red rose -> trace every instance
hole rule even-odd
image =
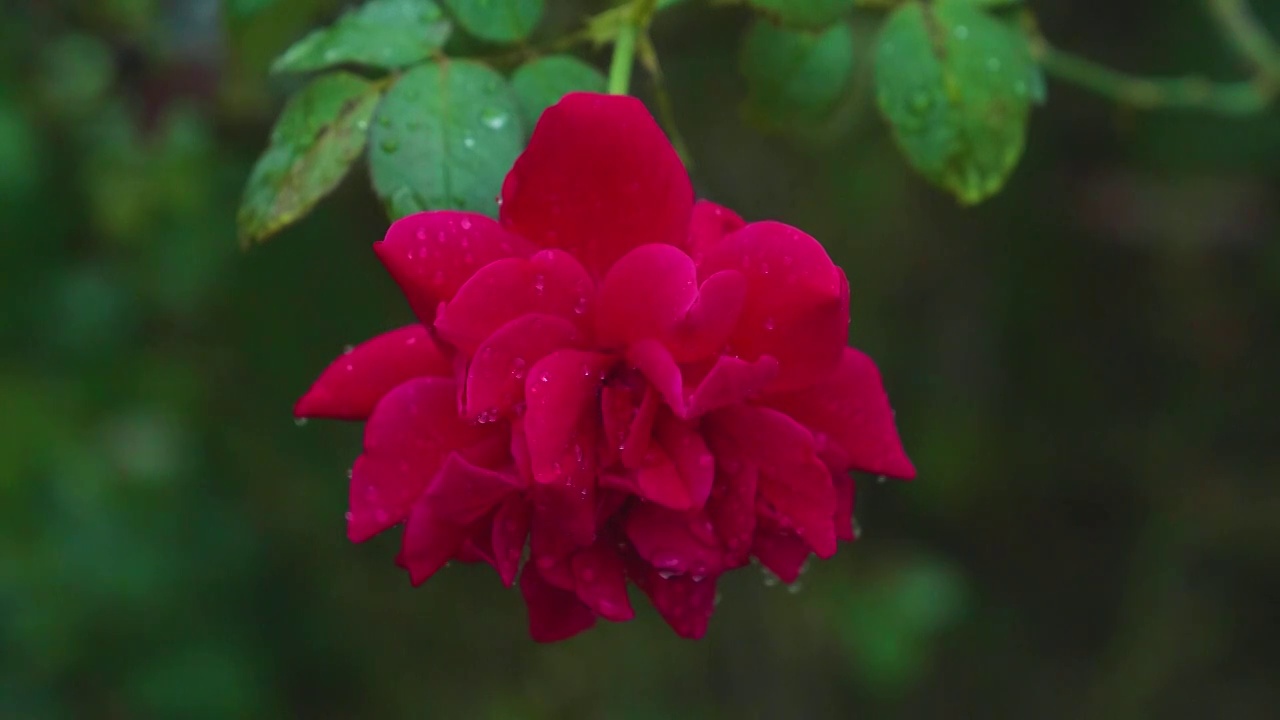
[[[848,283],[816,239],[776,221],[746,224],[730,210],[694,199],[689,179],[672,147],[641,103],[630,97],[572,94],[545,112],[502,187],[500,221],[462,212],[425,212],[397,221],[375,249],[421,322],[368,340],[336,360],[295,407],[296,416],[365,420],[364,451],[352,469],[347,533],[354,542],[405,523],[399,563],[420,584],[451,560],[489,562],[508,586],[519,576],[534,640],[555,641],[583,631],[599,617],[619,622],[633,617],[625,581],[639,585],[678,635],[702,637],[713,609],[717,576],[756,558],[785,581],[793,581],[810,552],[829,558],[839,539],[851,540],[854,487],[849,470],[910,479],[915,471],[902,449],[877,369],[866,355],[847,347]]]

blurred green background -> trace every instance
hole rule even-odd
[[[1032,121],[1027,156],[1002,195],[968,211],[912,175],[877,116],[864,80],[818,133],[766,135],[744,119],[737,54],[749,13],[691,2],[663,14],[653,30],[700,192],[754,219],[779,218],[817,235],[846,269],[853,289],[852,341],[879,360],[920,478],[914,484],[863,483],[858,508],[864,539],[808,571],[795,591],[748,570],[728,577],[707,639],[679,641],[647,606],[633,623],[603,626],[567,643],[541,647],[527,640],[522,602],[483,566],[456,566],[416,591],[393,564],[394,536],[353,547],[344,539],[345,471],[359,450],[358,426],[292,422],[291,402],[340,348],[408,320],[408,311],[369,249],[387,224],[361,169],[309,219],[245,253],[235,246],[235,211],[244,181],[294,80],[271,79],[265,69],[276,53],[342,8],[333,0],[22,0],[0,12],[0,718],[436,717],[441,718],[1268,718],[1280,708],[1280,422],[1280,231],[1280,111],[1243,121],[1181,113],[1136,115],[1058,83]],[[1195,2],[1035,2],[1045,33],[1058,44],[1131,70],[1243,75]],[[549,32],[603,8],[602,2],[550,2]],[[858,77],[865,77],[874,16],[856,19]],[[1254,4],[1279,29],[1280,2]]]

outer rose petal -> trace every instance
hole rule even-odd
[[[633,580],[649,597],[655,608],[678,635],[688,639],[699,639],[705,635],[709,620],[714,610],[716,591],[716,580],[714,576],[696,580],[687,575],[664,577],[663,572],[638,559],[628,564],[628,571]]]
[[[528,610],[530,636],[537,642],[548,643],[566,639],[594,625],[596,617],[589,607],[577,598],[576,593],[555,587],[547,583],[533,563],[526,563],[520,577],[520,588]]]
[[[378,401],[395,387],[412,378],[426,376],[447,377],[451,371],[451,363],[431,337],[426,327],[420,324],[414,324],[379,335],[347,351],[328,366],[305,395],[295,404],[294,413],[296,417],[321,417],[345,420],[363,420],[368,418]]]
[[[732,459],[722,454],[718,459],[715,482],[705,510],[726,552],[726,563],[732,567],[745,563],[752,545],[757,523],[756,504],[759,471],[755,465]]]
[[[554,350],[579,345],[580,336],[573,324],[564,319],[550,315],[531,314],[521,316],[503,325],[481,344],[467,370],[465,402],[465,416],[490,421],[506,414],[523,401],[526,375],[529,367]]]
[[[468,528],[457,524],[434,512],[427,498],[423,497],[413,507],[404,531],[400,556],[398,560],[410,573],[411,581],[415,586],[425,582],[461,550],[469,534]]]
[[[523,487],[521,480],[514,472],[504,472],[478,467],[455,453],[449,456],[427,489],[420,503],[428,504],[434,514],[461,526],[470,525],[490,512],[509,495]]]
[[[764,566],[774,573],[779,579],[788,584],[793,583],[798,577],[812,550],[803,540],[788,532],[760,530],[756,535],[751,554],[756,556]]]
[[[439,313],[435,326],[442,338],[472,357],[480,345],[503,325],[523,315],[537,313],[560,317],[570,321],[588,338],[591,333],[591,319],[594,288],[592,280],[577,260],[567,253],[556,250],[544,250],[527,259],[501,259],[484,267],[465,283]]]
[[[808,388],[770,395],[763,399],[764,403],[781,411],[808,427],[815,433],[827,436],[834,446],[831,459],[838,469],[850,468],[869,473],[907,479],[915,477],[915,471],[902,446],[879,372],[871,359],[863,353],[853,348],[846,348],[835,372]]]
[[[698,200],[694,205],[690,221],[688,241],[689,254],[697,261],[726,235],[739,229],[746,224],[734,211],[706,200]]]
[[[750,360],[767,354],[778,359],[781,371],[771,386],[776,390],[804,387],[834,369],[847,342],[849,318],[848,307],[848,284],[843,272],[834,265],[821,245],[815,239],[792,227],[776,222],[751,223],[726,237],[706,252],[698,269],[703,276],[731,268],[746,276],[748,284],[746,303],[729,343],[734,353]]]
[[[487,216],[474,213],[450,211],[431,211],[407,216],[393,223],[382,242],[374,244],[375,252],[404,293],[416,315],[428,326],[434,322],[439,304],[452,298],[465,281],[481,268],[496,260],[513,257],[526,258],[536,249],[527,241],[508,232]]]
[[[681,486],[686,502],[676,509],[702,509],[710,493],[715,474],[714,459],[694,424],[677,419],[668,412],[660,414],[654,429],[654,440],[670,460],[681,481]],[[640,487],[644,487],[643,474]]]
[[[625,531],[639,556],[655,568],[666,573],[689,574],[696,578],[719,573],[723,565],[723,554],[711,522],[701,513],[694,515],[674,511],[651,504],[639,504],[626,515]]]
[[[759,468],[759,497],[774,507],[819,556],[825,558],[834,554],[836,541],[833,519],[836,508],[835,491],[829,469],[817,456],[812,436],[792,419],[772,409],[744,406],[734,406],[709,415],[704,424],[705,432],[720,456],[726,454],[744,458]]]
[[[504,585],[510,587],[514,582],[529,532],[531,510],[528,501],[519,495],[512,495],[505,500],[494,516],[491,530],[492,534],[491,538],[494,567],[498,572]]]
[[[692,187],[683,165],[660,128],[640,102],[632,97],[573,93],[545,111],[534,130],[524,153],[519,157],[502,186],[501,224],[540,246],[566,249],[582,260],[594,276],[601,277],[615,261],[634,247],[652,242],[684,246],[693,200]]]
[[[410,509],[439,469],[450,452],[502,438],[504,431],[500,428],[473,425],[461,419],[457,412],[455,382],[441,378],[418,378],[401,384],[378,403],[364,430],[364,451],[353,467],[350,488],[350,511],[348,517],[348,534],[351,540],[360,542],[406,519]]]
[[[627,594],[625,574],[625,565],[616,548],[599,542],[590,548],[580,551],[573,558],[572,565],[578,597],[597,614],[611,621],[622,622],[634,618],[634,612]]]

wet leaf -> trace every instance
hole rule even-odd
[[[1045,91],[1042,73],[1030,54],[1027,39],[1013,27],[985,13],[970,0],[944,0],[929,6],[912,1],[895,10],[883,27],[876,52],[875,71],[878,104],[909,162],[928,179],[953,193],[964,204],[975,204],[995,194],[1007,180],[1023,150],[1030,107],[1043,101]]]
[[[544,0],[444,0],[450,11],[459,24],[470,34],[480,39],[496,43],[512,43],[523,39],[529,35],[540,20],[544,7]]]
[[[372,0],[345,14],[332,25],[313,32],[288,49],[272,66],[272,72],[308,72],[343,64],[350,64],[383,69],[394,69],[422,62],[443,46],[450,34],[451,26],[438,5],[430,0]]]
[[[511,84],[527,125],[531,128],[545,109],[559,101],[565,94],[576,91],[605,92],[606,80],[603,74],[591,65],[569,55],[554,55],[533,60],[517,69],[511,79]]]
[[[496,215],[496,200],[503,178],[524,146],[518,106],[505,80],[487,66],[467,61],[427,64],[409,71],[395,83],[378,109],[371,131],[369,159],[373,184],[393,220],[421,210],[460,209]]]
[[[851,76],[854,60],[854,51],[851,33],[844,25],[833,26],[821,34],[783,28],[765,20],[759,20],[749,30],[744,41],[740,64],[741,70],[748,83],[748,110],[773,124],[782,125],[797,121],[813,121],[821,119],[839,99]]]
[[[241,242],[261,241],[302,217],[322,198],[336,187],[365,147],[369,121],[378,103],[379,91],[375,84],[349,73],[341,72],[319,77],[289,100],[272,133],[268,148],[256,163],[247,185],[238,216]]]

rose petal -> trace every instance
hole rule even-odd
[[[600,285],[596,329],[597,340],[605,347],[620,349],[640,339],[664,339],[687,313],[698,296],[697,271],[692,260],[679,247],[663,244],[646,244],[635,248],[616,261],[608,271]]]
[[[717,409],[741,402],[755,396],[778,376],[779,364],[772,356],[764,355],[751,362],[731,356],[719,356],[707,373],[700,378],[689,371],[685,372],[686,388],[692,380],[693,388],[687,395],[684,417],[695,418]]]
[[[628,348],[627,361],[641,371],[675,414],[684,419],[694,419],[718,408],[740,402],[759,393],[777,376],[778,362],[769,356],[763,356],[751,361],[729,356],[719,356],[705,369],[690,365],[683,368],[677,364],[668,350],[657,341],[641,340]]]
[[[613,262],[633,248],[650,242],[684,246],[693,200],[692,186],[682,163],[658,125],[641,103],[633,97],[572,93],[544,112],[531,135],[527,148],[517,160],[502,186],[501,220],[504,226],[542,247],[560,248],[573,252],[596,277],[602,277]]]
[[[758,558],[762,564],[772,572],[783,582],[789,584],[797,579],[811,551],[809,545],[791,533],[761,530],[756,534],[752,548],[752,554]]]
[[[706,200],[699,200],[694,204],[690,221],[688,244],[689,254],[697,261],[707,252],[715,247],[724,236],[737,230],[746,225],[741,217],[731,210]]]
[[[449,456],[427,489],[421,502],[429,504],[433,513],[438,517],[445,518],[459,526],[470,525],[491,511],[509,495],[523,487],[521,480],[514,472],[503,472],[477,467],[455,453]]]
[[[688,488],[692,508],[701,509],[708,499],[715,475],[714,459],[695,424],[668,415],[661,417],[655,428],[656,441],[663,447],[678,469]]]
[[[505,437],[503,429],[473,425],[462,420],[457,414],[455,382],[442,378],[418,378],[399,385],[377,404],[364,430],[364,451],[353,467],[350,488],[350,511],[348,515],[348,535],[352,541],[360,542],[406,519],[411,508],[440,468],[449,452]]]
[[[475,213],[450,211],[433,211],[409,215],[393,223],[383,240],[374,245],[375,252],[404,293],[416,315],[429,326],[434,322],[439,304],[452,298],[459,288],[481,268],[499,259],[527,257],[536,250],[529,242],[503,229],[498,223],[486,216]]]
[[[735,329],[728,341],[733,353],[751,360],[768,354],[778,359],[781,371],[770,387],[776,390],[804,387],[833,370],[839,361],[848,336],[848,284],[843,272],[834,265],[819,242],[795,228],[776,222],[751,223],[724,238],[706,252],[698,268],[702,277],[728,269],[740,271],[747,279],[746,301]]]
[[[835,553],[835,532],[833,520],[836,504],[835,492],[829,469],[817,456],[812,435],[792,419],[772,409],[741,405],[727,408],[708,415],[704,422],[704,431],[716,448],[718,457],[724,451],[745,459],[759,468],[759,497],[771,505],[794,526],[796,532],[824,559]]]
[[[414,324],[379,335],[347,351],[328,366],[305,395],[300,398],[293,409],[296,417],[320,417],[344,420],[364,420],[368,418],[378,401],[395,387],[410,379],[426,376],[448,377],[452,368],[450,361],[432,339],[426,327],[420,324]]]
[[[690,362],[714,356],[725,346],[737,324],[746,300],[747,282],[742,274],[732,269],[715,273],[704,280],[698,290],[697,297],[684,315],[667,330],[663,340],[678,362]]]
[[[466,382],[465,413],[467,417],[487,422],[509,414],[524,399],[525,379],[529,367],[554,350],[577,346],[580,342],[580,336],[573,324],[562,318],[541,314],[530,314],[521,316],[501,326],[481,344],[469,365]]]
[[[710,618],[714,610],[716,591],[716,577],[710,576],[695,580],[694,576],[686,575],[663,576],[663,572],[638,559],[628,564],[629,575],[641,590],[646,593],[659,613],[678,635],[687,639],[699,639],[705,635]]]
[[[431,577],[458,553],[468,536],[468,529],[453,522],[434,512],[425,495],[413,507],[403,534],[400,561],[409,572],[412,584],[419,585]]]
[[[512,495],[501,504],[494,516],[491,528],[491,540],[493,564],[505,586],[510,587],[514,582],[521,561],[529,530],[531,518],[531,509],[528,501],[519,495]]]
[[[542,250],[528,259],[507,259],[495,261],[476,272],[443,307],[434,325],[443,339],[459,348],[467,356],[473,356],[480,345],[502,326],[523,315],[536,313],[560,317],[573,323],[586,339],[591,336],[594,288],[592,279],[573,256],[559,250]]]
[[[726,566],[735,567],[745,563],[751,548],[756,528],[756,499],[758,483],[758,470],[755,465],[732,459],[732,455],[718,455],[715,481],[705,509],[725,550]]]
[[[656,505],[641,503],[632,508],[626,516],[624,529],[638,555],[655,568],[666,573],[682,574],[687,573],[696,578],[719,573],[723,565],[723,554],[711,522],[701,513],[692,515],[663,508]]]
[[[563,507],[569,504],[565,499],[557,497],[558,489],[547,486],[536,486],[532,489],[533,503],[529,540],[530,548],[530,562],[536,565],[546,581],[562,589],[573,590],[575,586],[570,564],[573,554],[590,543],[581,543],[569,535],[562,523],[562,518],[566,513]],[[579,510],[578,506],[568,505],[575,512]],[[584,522],[575,517],[573,523]],[[594,508],[590,508],[592,515],[594,521]]]
[[[546,582],[534,564],[526,563],[520,577],[520,589],[528,610],[530,636],[537,642],[548,643],[566,639],[593,626],[595,622],[595,615],[590,608],[579,599],[575,593],[555,587]]]
[[[624,563],[615,547],[598,542],[591,547],[576,553],[572,561],[572,566],[578,597],[597,614],[612,622],[622,622],[634,618],[634,612],[627,594]]]
[[[865,353],[846,347],[836,371],[810,387],[766,396],[762,402],[783,412],[817,433],[830,437],[833,452],[827,457],[840,469],[850,468],[869,473],[907,479],[915,477],[915,469],[903,449],[880,374],[873,361]]]

